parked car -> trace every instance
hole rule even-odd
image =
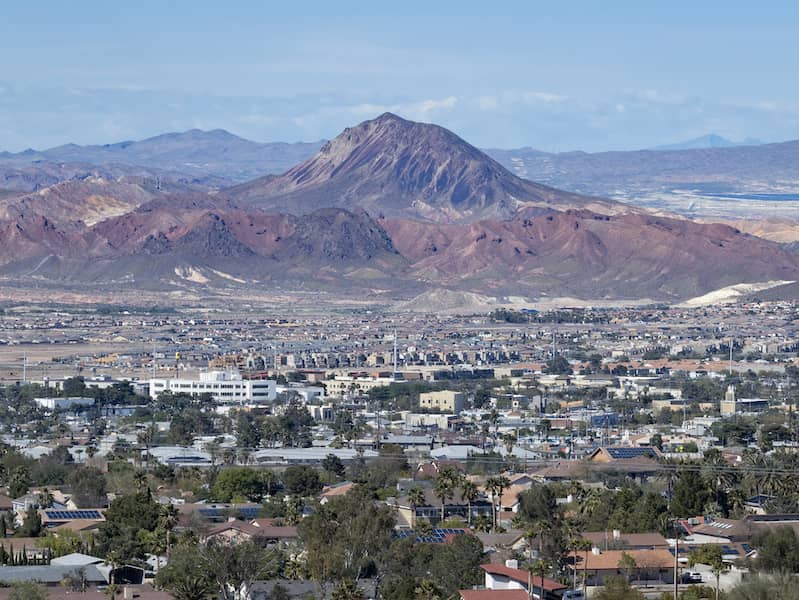
[[[703,581],[701,573],[697,572],[684,572],[681,577],[682,583],[687,583],[691,584],[696,583],[700,583]]]

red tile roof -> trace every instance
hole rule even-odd
[[[488,573],[495,575],[501,575],[518,582],[526,586],[530,580],[530,574],[525,570],[513,568],[498,564],[484,564],[480,567]],[[568,587],[549,578],[544,578],[544,590],[551,591],[566,589]],[[539,576],[534,576],[533,587],[540,587],[541,579]]]
[[[519,589],[513,590],[460,590],[460,595],[463,600],[529,600],[527,591]]]

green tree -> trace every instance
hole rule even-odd
[[[98,468],[91,466],[80,466],[70,474],[68,481],[72,488],[74,503],[81,508],[100,508],[107,506],[107,485],[105,476]]]
[[[760,574],[748,577],[734,587],[725,597],[729,600],[797,600],[799,596],[796,586],[795,576],[788,570],[772,574]]]
[[[35,582],[21,582],[13,584],[12,589],[8,597],[11,600],[47,600],[47,593],[45,587]]]
[[[236,434],[237,446],[241,448],[256,448],[260,445],[261,439],[261,434],[252,416],[243,412],[239,412],[236,422]]]
[[[690,566],[697,564],[704,564],[710,566],[716,579],[716,600],[719,600],[720,592],[720,576],[730,567],[723,560],[723,552],[720,546],[713,544],[703,544],[689,554],[688,561]]]
[[[632,574],[637,567],[637,565],[634,557],[626,552],[623,551],[617,565],[619,569],[623,571],[626,579],[630,582]]]
[[[463,477],[459,486],[462,499],[467,502],[467,524],[471,527],[472,519],[472,504],[479,498],[479,492],[475,483]]]
[[[412,512],[412,519],[411,526],[416,527],[416,509],[421,506],[425,506],[426,499],[424,491],[418,486],[412,486],[408,492],[408,499]]]
[[[86,386],[83,377],[72,377],[64,380],[62,389],[64,397],[83,397],[86,391]]]
[[[168,564],[159,570],[156,576],[155,582],[158,587],[167,591],[177,600],[203,600],[208,597],[215,588],[215,583],[203,563],[202,556],[196,544],[190,543],[176,546],[170,557]]]
[[[395,521],[394,514],[389,507],[375,503],[370,493],[360,485],[346,495],[332,498],[328,503],[320,506],[314,514],[302,520],[299,526],[299,534],[307,553],[307,564],[312,578],[323,587],[330,581],[347,579],[357,581],[372,570],[379,570],[391,542]]]
[[[703,514],[704,506],[710,496],[706,483],[701,474],[696,470],[683,469],[679,472],[673,488],[673,496],[671,504],[671,512],[674,516],[685,517],[691,517]]]
[[[358,587],[356,582],[348,579],[340,582],[333,591],[332,596],[332,600],[363,600],[363,593]]]
[[[42,531],[42,521],[37,509],[32,506],[30,506],[27,510],[21,526],[16,533],[16,537],[38,537]]]
[[[283,557],[280,551],[274,548],[259,548],[252,540],[236,544],[210,543],[200,549],[200,566],[214,582],[217,591],[221,600],[243,600],[250,597],[253,582],[273,578],[280,572],[283,564]]]
[[[113,552],[122,561],[142,558],[149,548],[141,532],[148,533],[154,532],[158,526],[159,521],[160,507],[153,499],[148,490],[123,495],[114,499],[106,513],[106,520],[100,526],[97,537],[97,551],[102,555],[108,555]]]
[[[609,577],[604,580],[604,585],[599,590],[592,594],[592,600],[645,600],[645,596],[638,590],[632,587],[628,580],[622,577]]]
[[[307,465],[293,465],[286,468],[281,477],[285,490],[290,494],[302,497],[307,497],[315,495],[323,488],[320,480],[318,471],[312,467]]]
[[[565,357],[559,355],[547,361],[544,372],[550,374],[572,374],[572,368],[568,361]]]
[[[266,492],[267,482],[261,471],[247,467],[233,467],[222,469],[216,478],[212,490],[212,497],[220,502],[230,502],[234,499],[242,497],[254,502],[260,502]]]
[[[321,465],[323,470],[328,474],[328,482],[332,482],[337,477],[342,477],[346,471],[343,463],[337,455],[330,453],[322,461]]]
[[[22,465],[17,467],[12,471],[8,481],[8,491],[11,498],[17,498],[27,494],[31,484],[30,472],[26,466]]]
[[[761,572],[770,572],[785,571],[793,573],[799,571],[799,538],[793,528],[786,526],[763,531],[754,537],[752,543],[757,549],[757,557],[753,562],[753,568]]]
[[[541,521],[554,522],[557,518],[557,513],[558,509],[555,495],[548,485],[534,485],[519,495],[519,517],[525,521],[530,522]]]
[[[445,505],[447,500],[452,498],[459,478],[459,473],[453,468],[448,466],[443,468],[438,472],[435,480],[433,489],[436,496],[441,502],[441,515],[440,522],[445,521]]]

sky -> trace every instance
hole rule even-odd
[[[222,128],[256,141],[311,141],[333,137],[344,128],[389,110],[410,119],[441,124],[479,147],[508,148],[528,146],[547,151],[633,149],[673,143],[712,133],[736,140],[778,141],[799,138],[799,79],[796,75],[799,3],[716,1],[497,1],[313,2],[138,0],[134,2],[32,0],[6,3],[0,22],[0,150],[42,149],[65,143],[108,143],[194,128]]]

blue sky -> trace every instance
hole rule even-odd
[[[13,2],[4,7],[0,27],[0,149],[42,148],[67,142],[104,143],[193,128],[223,128],[258,141],[313,140],[335,136],[342,128],[390,110],[412,119],[440,123],[482,147],[532,146],[547,151],[626,149],[676,142],[712,132],[734,139],[753,137],[772,142],[799,137],[799,80],[796,76],[799,5],[787,2],[624,2],[451,2],[447,1],[361,2],[182,2],[99,2],[83,0],[76,2]]]

